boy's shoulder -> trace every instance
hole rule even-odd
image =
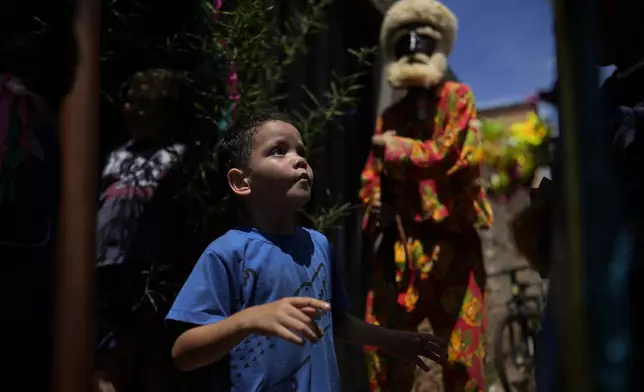
[[[308,233],[312,240],[315,244],[322,247],[326,249],[330,246],[330,242],[329,242],[327,237],[322,233],[316,230],[309,228],[302,227],[303,230],[307,233]]]
[[[206,252],[211,252],[220,256],[224,256],[243,251],[253,239],[244,232],[236,229],[228,231],[210,243],[206,249]]]
[[[316,230],[307,228],[303,228],[304,231],[308,233],[313,243],[315,248],[319,250],[327,261],[333,260],[334,255],[334,250],[333,246],[328,239],[324,234]]]
[[[207,251],[212,252],[220,256],[228,258],[230,256],[242,254],[251,246],[275,246],[275,239],[258,233],[257,231],[246,229],[232,229],[216,239],[207,247]],[[303,227],[299,229],[299,233],[308,236],[316,247],[322,250],[328,255],[330,244],[326,236],[320,232],[316,230]],[[298,241],[297,233],[292,239]]]

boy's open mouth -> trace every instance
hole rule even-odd
[[[303,181],[310,182],[310,178],[308,174],[309,173],[303,172],[305,173],[301,173],[297,178],[296,181]]]

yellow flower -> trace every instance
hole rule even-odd
[[[474,150],[471,156],[474,163],[487,165],[491,170],[487,187],[496,192],[504,192],[512,189],[517,180],[524,180],[533,172],[535,165],[535,148],[543,144],[549,133],[549,129],[536,112],[530,112],[522,120],[508,126],[495,122],[484,122],[483,133],[483,139],[478,149]],[[518,174],[516,178],[514,173]]]
[[[472,151],[471,159],[473,163],[480,163],[484,161],[485,155],[485,151],[484,147],[480,147],[482,148],[477,148]]]
[[[485,344],[481,344],[483,343],[479,344],[475,352],[476,355],[480,358],[484,358],[486,357],[486,353]]]
[[[510,133],[509,131],[510,136],[517,137],[519,137],[526,132],[527,128],[527,124],[523,122],[516,122],[518,123],[513,123],[510,127]]]
[[[547,136],[547,129],[536,113],[532,112],[528,114],[528,115],[525,121],[512,124],[510,128],[510,138],[515,139],[515,143],[519,145],[526,144],[532,146],[537,146],[543,143],[543,139]]]
[[[414,143],[412,146],[410,153],[410,156],[413,157],[421,156],[424,154],[424,150],[422,145],[418,143]]]
[[[471,326],[478,326],[480,323],[481,307],[481,303],[479,299],[475,297],[471,297],[470,300],[465,303],[460,314],[465,322],[466,323]]]
[[[462,348],[463,343],[462,339],[462,335],[460,330],[456,330],[451,334],[449,347],[448,348],[448,360],[452,362],[458,359],[460,353]]]
[[[433,268],[434,264],[434,259],[429,257],[425,254],[421,255],[417,262],[416,266],[420,271],[421,272],[420,277],[421,280],[425,280],[428,278],[429,274]]]
[[[412,257],[413,259],[413,256],[418,254],[419,252],[422,253],[422,245],[418,239],[408,239],[407,249],[409,253]]]
[[[404,264],[406,261],[406,255],[405,248],[400,242],[396,242],[394,246],[394,259],[396,264]]]
[[[406,293],[400,293],[398,296],[398,304],[404,307],[407,312],[411,312],[414,310],[419,298],[418,293],[414,286],[409,286]]]

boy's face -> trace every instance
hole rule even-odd
[[[132,90],[128,90],[128,97],[123,109],[124,114],[127,126],[135,139],[142,140],[157,136],[161,136],[157,134],[166,127],[170,118],[171,108],[167,107],[159,102],[135,98]]]
[[[254,134],[252,151],[249,161],[246,179],[249,185],[249,202],[254,203],[260,206],[283,208],[300,208],[309,201],[314,177],[313,171],[304,157],[305,149],[299,132],[293,125],[280,121],[268,121]]]

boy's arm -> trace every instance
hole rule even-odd
[[[420,357],[427,358],[442,365],[447,357],[447,347],[445,341],[431,334],[394,330],[385,328],[367,323],[345,312],[334,314],[334,328],[336,338],[346,343],[377,347],[397,359],[415,364],[426,372],[429,368]]]
[[[333,315],[334,329],[336,338],[345,343],[378,347],[385,345],[388,340],[388,329],[367,323],[346,312],[341,312]]]
[[[240,323],[239,316],[233,316],[235,299],[233,297],[239,286],[233,264],[228,262],[212,250],[207,249],[198,260],[184,285],[177,296],[166,318],[173,325],[178,324],[194,326],[183,331],[176,340],[172,348],[172,356],[178,368],[182,370],[192,370],[215,362],[225,356],[247,333]]]
[[[296,344],[303,344],[303,338],[313,341],[318,340],[321,333],[312,318],[319,311],[329,311],[329,304],[319,300],[305,297],[285,298],[275,302],[247,308],[238,312],[233,305],[240,286],[239,275],[235,269],[236,263],[226,262],[230,257],[221,257],[213,251],[206,250],[197,263],[177,297],[167,317],[168,320],[197,326],[182,333],[176,340],[172,349],[172,356],[178,368],[185,371],[192,370],[212,364],[225,356],[249,334],[262,334],[280,337]]]
[[[203,325],[189,329],[180,335],[175,342],[172,348],[172,357],[177,368],[183,371],[188,371],[209,365],[216,362],[225,356],[236,346],[247,337],[250,333],[243,320],[244,316],[243,312],[240,312],[213,324]]]
[[[250,334],[256,334],[276,336],[299,345],[303,344],[303,338],[315,342],[323,335],[313,319],[320,311],[324,312],[329,310],[329,305],[317,299],[306,297],[290,297],[262,305],[250,307],[212,324],[204,325],[192,328],[181,334],[174,344],[172,350],[172,357],[176,365],[180,370],[189,371],[209,365],[221,359]]]

